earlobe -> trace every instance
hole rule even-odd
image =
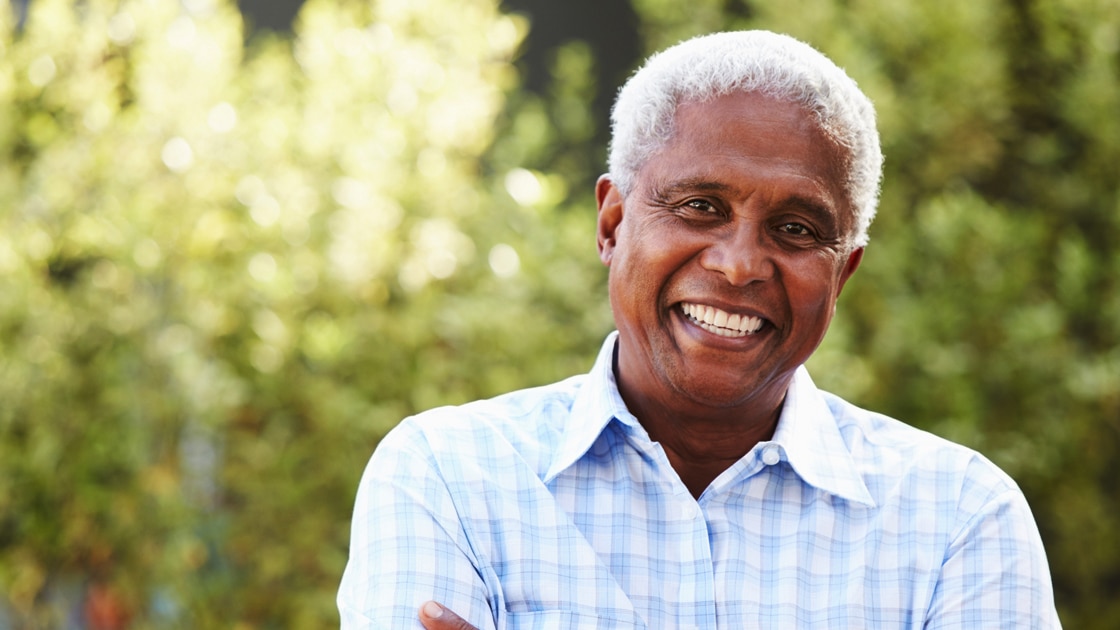
[[[596,186],[596,197],[598,205],[597,238],[598,249],[601,261],[606,265],[610,265],[616,243],[617,231],[623,215],[623,197],[610,179],[609,175],[602,175],[598,180]]]

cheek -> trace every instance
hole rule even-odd
[[[609,292],[616,323],[620,328],[628,325],[644,328],[654,325],[662,316],[661,310],[665,289],[672,284],[672,278],[678,266],[661,253],[667,251],[657,240],[623,241],[616,248],[609,272]]]
[[[689,257],[689,253],[699,247],[688,239],[688,235],[652,221],[646,221],[622,230],[614,255],[613,265],[621,264],[625,274],[634,285],[641,286],[657,285],[665,282]]]
[[[786,290],[797,310],[812,311],[830,317],[838,295],[842,268],[833,258],[825,260],[814,258],[799,261],[790,267],[785,279]]]

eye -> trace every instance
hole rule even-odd
[[[803,224],[794,222],[789,222],[778,226],[779,231],[792,236],[813,236],[813,231],[808,227]]]
[[[682,205],[689,209],[708,214],[714,214],[718,212],[714,205],[708,201],[703,199],[693,199],[686,202]]]

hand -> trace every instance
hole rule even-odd
[[[479,630],[448,609],[433,601],[429,601],[420,607],[419,618],[426,630]]]

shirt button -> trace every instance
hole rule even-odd
[[[776,446],[768,446],[763,450],[761,458],[764,464],[770,466],[777,464],[780,461],[781,457]]]

